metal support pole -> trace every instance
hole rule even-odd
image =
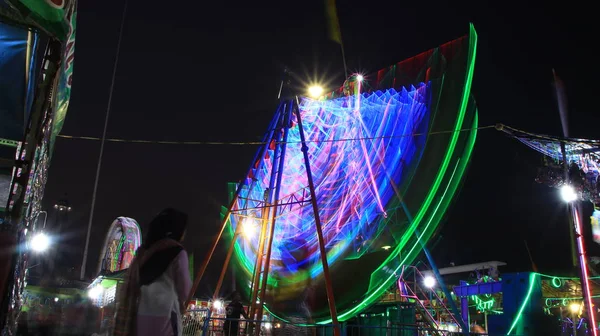
[[[270,207],[268,207],[268,196],[269,192],[267,190],[265,193],[265,207],[262,211],[262,220],[261,231],[259,239],[259,245],[257,251],[257,256],[254,273],[254,277],[252,283],[252,289],[250,307],[250,312],[249,316],[251,319],[258,320],[261,318],[255,315],[256,311],[256,303],[259,287],[262,272],[262,268],[264,257],[264,248],[267,231],[269,212]]]
[[[572,215],[568,205],[566,210],[568,218],[570,218],[570,226],[569,230],[571,253],[572,263],[573,267],[578,267],[576,241],[573,228]],[[569,172],[568,161],[566,153],[566,146],[564,142],[561,142],[561,149],[563,162],[564,180],[565,185],[570,183]]]
[[[470,316],[469,311],[468,297],[461,297],[461,315],[463,320],[466,325],[470,325],[470,321],[469,320]]]
[[[217,299],[218,299],[224,278],[226,273],[234,250],[235,244],[236,241],[239,234],[239,229],[240,225],[236,226],[236,230],[233,235],[232,238],[227,254],[226,258],[223,265],[222,270],[215,289],[213,297],[213,301]]]
[[[488,314],[486,309],[484,312],[484,316],[485,330],[486,334],[489,333],[488,328]]]
[[[104,149],[105,142],[108,124],[111,108],[118,65],[123,34],[128,3],[128,0],[125,0],[117,45],[116,56],[112,76],[107,106],[103,131],[101,142],[99,155],[94,184],[90,214],[88,222],[85,244],[80,273],[80,280],[84,280],[86,270],[90,237],[94,214],[97,193]]]
[[[273,155],[273,160],[268,188],[265,192],[264,200],[263,221],[263,231],[257,256],[257,266],[253,277],[250,316],[256,319],[255,332],[260,335],[263,306],[264,304],[264,293],[265,289],[261,284],[267,281],[268,277],[271,249],[269,245],[265,253],[265,239],[269,238],[269,244],[271,244],[273,239],[275,220],[275,216],[273,215],[272,225],[269,227],[269,217],[272,211],[275,215],[277,205],[271,210],[271,204],[273,200],[273,191],[276,187],[276,182],[278,182],[276,199],[277,199],[281,180],[281,172],[283,165],[286,144],[280,142],[281,138],[280,130],[285,126],[286,115],[286,104],[281,102],[278,109],[277,122],[272,140],[276,140],[281,143],[276,145]],[[280,90],[283,90],[283,82]],[[282,153],[279,152],[283,149]]]
[[[568,216],[571,227],[570,233],[572,238],[571,242],[573,245],[577,245],[580,274],[580,284],[582,288],[582,292],[586,309],[586,314],[594,336],[598,336],[598,331],[592,299],[590,296],[590,288],[588,279],[587,262],[587,258],[583,236],[582,228],[576,204],[567,203]],[[570,185],[568,161],[565,142],[561,142],[561,147],[563,162],[563,167],[565,175],[565,185]]]
[[[300,114],[299,107],[297,105],[295,110],[297,118],[302,149],[306,169],[307,177],[311,198],[311,202],[315,219],[315,223],[318,239],[324,276],[326,283],[326,292],[333,326],[334,336],[340,336],[340,327],[338,321],[335,300],[332,286],[323,236],[319,212],[314,184],[310,167],[310,162],[308,154],[308,147],[307,147]]]
[[[268,237],[267,250],[264,256],[264,267],[262,271],[263,275],[261,281],[260,272],[256,279],[257,283],[254,286],[258,287],[256,291],[258,303],[255,299],[252,310],[252,313],[256,312],[256,318],[252,317],[257,321],[255,328],[256,328],[255,332],[257,336],[260,335],[260,325],[261,323],[263,310],[265,293],[268,280],[269,268],[271,254],[271,250],[273,239],[275,227],[277,208],[278,201],[275,201],[275,206],[272,212],[272,216],[271,223],[270,227],[267,232]],[[268,227],[268,222],[266,224]]]
[[[592,301],[587,264],[587,257],[582,230],[581,222],[577,205],[569,205],[572,209],[573,220],[575,224],[574,226],[575,234],[577,241],[581,274],[581,283],[584,300],[584,304],[586,308],[586,314],[588,317],[588,323],[591,327],[593,336],[598,336],[598,327],[596,324],[596,316],[594,306]]]
[[[284,132],[281,145],[279,156],[275,155],[274,158],[279,157],[279,162],[277,162],[277,175],[275,184],[274,205],[272,214],[270,232],[268,241],[264,271],[265,275],[264,275],[260,289],[260,303],[258,307],[258,315],[262,316],[265,295],[267,286],[270,267],[272,249],[278,206],[278,201],[281,189],[282,175],[284,167],[290,117],[293,110],[293,103],[288,105],[288,110],[283,117],[283,128]],[[272,169],[275,169],[275,162],[274,164]]]

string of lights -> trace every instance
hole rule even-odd
[[[119,138],[106,138],[106,142],[132,143],[147,144],[180,145],[205,145],[228,146],[243,146],[264,145],[268,142],[258,141],[246,141],[236,142],[214,141],[172,141],[150,140],[123,139]],[[495,128],[497,125],[491,125],[473,128],[466,128],[458,130],[449,130],[397,135],[369,137],[360,137],[333,139],[306,140],[307,143],[316,143],[339,142],[374,140],[389,139],[424,136],[448,134],[460,132],[469,132],[475,130],[482,130]],[[97,137],[82,136],[60,135],[58,137],[65,139],[80,140],[101,141],[101,138]],[[286,144],[298,144],[301,142],[299,141],[287,141]]]

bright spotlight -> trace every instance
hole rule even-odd
[[[213,303],[213,307],[218,310],[222,309],[223,307],[223,302],[220,300],[215,300]]]
[[[581,307],[580,304],[576,303],[571,303],[573,304],[570,304],[569,308],[571,312],[575,314],[575,313],[579,313]]]
[[[54,302],[58,302],[59,300],[58,296],[57,298],[56,296],[54,299]]]
[[[563,185],[560,190],[561,196],[563,200],[564,201],[568,203],[572,202],[578,199],[578,196],[573,187],[569,185]]]
[[[425,287],[430,289],[434,287],[436,283],[436,279],[431,276],[426,276],[423,283]]]
[[[387,251],[387,250],[391,249],[391,246],[389,245],[384,245],[386,246],[382,246],[382,249]]]
[[[50,239],[45,233],[41,232],[33,236],[33,237],[30,242],[30,246],[33,251],[38,252],[43,252],[47,250],[50,245]]]
[[[245,218],[242,222],[242,233],[246,239],[251,239],[256,235],[257,227],[253,219],[249,218]]]
[[[358,82],[362,82],[364,80],[364,76],[360,74],[359,73],[356,77],[356,79]]]
[[[99,299],[103,292],[103,289],[101,285],[96,285],[88,290],[88,297],[93,300]]]
[[[323,94],[324,90],[321,86],[315,85],[308,87],[308,93],[310,97],[314,98],[318,98]]]

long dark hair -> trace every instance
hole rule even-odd
[[[151,222],[149,226],[149,230],[146,241],[138,251],[138,258],[141,258],[145,252],[156,244],[165,240],[172,240],[179,243],[185,233],[187,224],[187,214],[171,208],[167,208],[159,213]],[[177,244],[154,254],[144,263],[139,265],[139,279],[140,285],[145,285],[151,283],[164,273],[172,261],[183,249],[182,245]]]
[[[185,233],[187,225],[188,215],[172,208],[167,208],[159,213],[149,224],[149,230],[145,241],[143,245],[146,249],[161,239],[169,238],[178,241],[180,241]]]

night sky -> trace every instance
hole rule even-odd
[[[339,46],[328,40],[323,1],[231,2],[180,2],[170,5],[163,1],[130,0],[116,79],[107,137],[112,138],[181,141],[259,141],[277,107],[277,93],[283,68],[288,67],[301,78],[330,80],[333,88],[342,84],[343,69]],[[502,123],[534,132],[561,135],[560,121],[552,89],[552,67],[566,83],[569,101],[571,134],[576,137],[600,138],[596,127],[600,120],[596,102],[599,92],[595,26],[591,8],[566,8],[568,3],[499,2],[492,6],[480,1],[460,4],[453,2],[337,1],[349,70],[370,73],[468,33],[469,23],[473,21],[479,37],[473,92],[478,103],[480,126]],[[462,190],[447,215],[440,234],[444,237],[432,250],[439,266],[494,260],[507,261],[510,270],[531,270],[524,243],[527,239],[535,262],[543,272],[566,271],[569,262],[568,233],[565,210],[556,191],[533,182],[542,156],[491,128],[480,132]],[[144,227],[155,214],[169,205],[188,212],[191,224],[184,245],[201,260],[219,227],[219,209],[227,200],[227,182],[241,180],[257,146],[210,146],[106,143],[93,224],[88,275],[95,271],[100,247],[110,223],[118,216],[134,217]],[[63,135],[101,137],[106,109],[123,4],[108,5],[98,1],[80,1],[72,97]],[[90,208],[100,141],[58,139],[44,201],[48,209],[66,194],[73,208],[66,239],[70,247],[63,252],[75,262],[80,263]],[[593,253],[600,256],[600,246],[589,245]]]

